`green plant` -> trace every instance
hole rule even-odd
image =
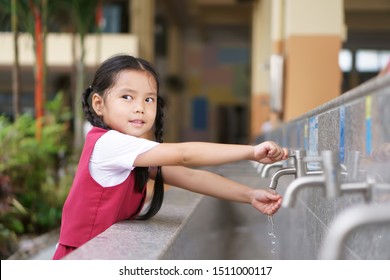
[[[21,115],[12,123],[4,117],[0,117],[0,174],[6,183],[2,184],[3,202],[4,206],[0,212],[0,242],[7,239],[14,240],[16,235],[27,234],[39,234],[59,226],[62,206],[68,192],[74,172],[72,158],[70,152],[71,135],[69,131],[69,126],[71,115],[68,109],[62,106],[63,95],[59,93],[54,100],[48,103],[46,107],[47,111],[43,120],[42,138],[38,141],[35,135],[35,119],[28,115]]]

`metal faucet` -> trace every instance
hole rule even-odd
[[[337,154],[332,151],[326,150],[321,152],[321,156],[315,157],[309,157],[304,159],[305,162],[310,161],[321,161],[323,168],[322,175],[314,176],[306,176],[300,177],[291,182],[288,186],[286,190],[282,204],[283,207],[291,207],[295,205],[296,197],[298,191],[304,187],[313,186],[325,186],[327,198],[332,198],[337,197],[340,193],[339,183],[340,181],[340,166],[338,160]],[[322,173],[317,171],[313,174],[320,174]]]
[[[256,171],[257,173],[261,173],[263,168],[265,167],[265,164],[261,163],[257,163],[259,164],[256,166]]]
[[[348,154],[347,155],[347,161],[350,168],[350,172],[348,172],[348,177],[349,181],[357,181],[359,178],[359,169],[361,154],[360,156],[360,151],[353,151]]]
[[[338,156],[336,152],[327,150],[321,152],[322,158],[322,162],[324,175],[325,179],[326,195],[327,198],[335,198],[339,196],[341,192],[339,187],[341,180],[340,176],[341,174],[341,169]]]
[[[353,206],[340,213],[332,222],[322,244],[321,245],[319,253],[319,259],[331,259],[333,260],[341,258],[342,247],[350,233],[357,228],[365,225],[381,223],[390,223],[390,203],[383,203],[381,204],[368,204]]]
[[[295,205],[296,197],[297,192],[304,187],[313,186],[324,186],[325,182],[325,176],[321,175],[319,176],[306,176],[298,178],[291,182],[288,186],[284,195],[283,201],[282,202],[282,206],[285,207],[292,207]]]
[[[260,177],[263,178],[267,178],[269,173],[271,169],[275,168],[279,168],[283,167],[283,162],[274,162],[276,163],[268,164],[264,165],[262,169],[261,170]]]
[[[286,163],[283,161],[277,162],[270,164],[265,164],[258,162],[254,161],[253,160],[252,165],[256,170],[257,173],[259,173],[261,178],[267,178],[269,173],[271,169],[276,168],[283,167]]]
[[[372,191],[375,180],[371,177],[367,177],[367,179],[365,182],[345,183],[340,185],[340,191],[341,193],[352,192],[362,192],[364,195],[366,201],[370,201],[372,197]]]
[[[272,176],[270,182],[269,188],[275,191],[278,183],[278,179],[283,176],[286,175],[293,175],[297,176],[297,172],[295,167],[287,167],[277,170]]]
[[[372,170],[367,170],[360,168],[360,162],[363,157],[360,151],[353,151],[348,154],[347,159],[348,168],[348,172],[344,172],[347,177],[348,181],[349,181],[355,182],[363,180],[361,179],[368,176],[373,177],[375,177],[376,181],[384,182],[383,178],[382,177],[379,173]],[[344,167],[344,171],[347,171],[345,165]]]
[[[289,167],[285,167],[278,170],[272,175],[270,183],[269,188],[275,190],[277,186],[278,181],[281,176],[288,175],[295,175],[295,178],[304,176],[308,174],[312,173],[312,171],[307,171],[306,162],[305,164],[304,159],[306,155],[306,151],[304,150],[295,150],[294,153],[289,156],[289,158],[293,159],[293,166]],[[315,170],[315,174],[319,174]]]
[[[382,189],[380,188],[386,189],[386,192],[390,192],[390,184],[383,183],[379,183],[377,182],[375,174],[368,174],[366,177],[366,181],[362,182],[346,183],[340,185],[340,192],[344,194],[344,193],[357,192],[363,193],[366,202],[368,202],[372,201],[375,195],[375,193],[374,193],[376,189]]]

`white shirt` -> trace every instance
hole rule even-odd
[[[110,130],[97,140],[89,162],[89,168],[92,178],[104,187],[109,187],[117,185],[123,182],[134,168],[133,164],[138,155],[147,151],[158,145],[160,143],[124,134],[114,130]]]

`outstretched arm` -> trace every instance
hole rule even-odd
[[[138,156],[134,162],[134,166],[197,166],[218,165],[243,160],[252,160],[267,164],[286,159],[288,155],[287,149],[283,148],[271,141],[267,141],[255,146],[247,145],[240,145],[220,144],[203,142],[171,143],[163,143]]]
[[[204,170],[198,170],[177,166],[168,166],[162,168],[163,177],[165,183],[194,192],[226,200],[237,202],[252,204],[253,207],[264,214],[272,215],[280,208],[282,199],[281,196],[262,189],[254,189],[221,176]]]

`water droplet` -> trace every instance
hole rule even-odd
[[[276,236],[274,226],[274,224],[272,216],[268,216],[268,222],[271,228],[269,232],[268,233],[269,236],[274,238],[271,240],[272,250],[271,248],[271,253],[274,254],[276,253],[276,247],[275,249],[276,241]]]

